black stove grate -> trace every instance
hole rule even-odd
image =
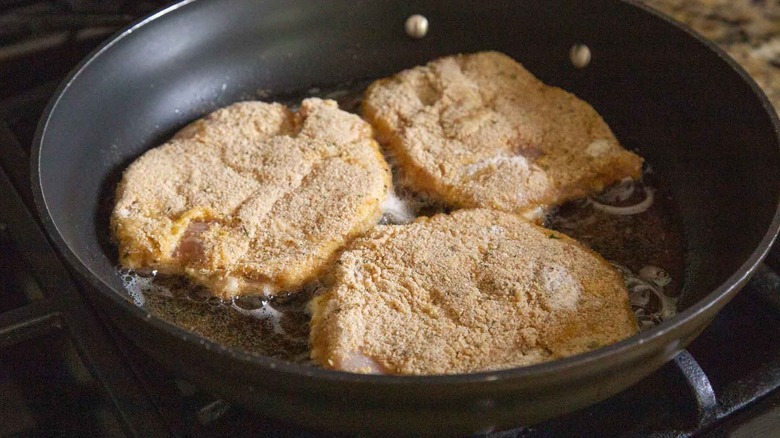
[[[0,341],[0,434],[48,435],[53,434],[154,436],[159,435],[192,436],[315,436],[231,405],[168,373],[113,329],[82,295],[86,286],[77,283],[47,241],[34,214],[29,178],[30,149],[40,113],[65,73],[103,38],[164,2],[53,1],[0,1],[0,83],[11,85],[0,92]],[[726,307],[687,351],[640,383],[602,403],[532,427],[492,434],[501,437],[595,436],[642,436],[675,437],[696,435],[717,436],[770,436],[780,433],[780,320],[780,277],[774,269],[764,265],[742,292]]]

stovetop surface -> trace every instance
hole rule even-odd
[[[37,120],[59,81],[86,53],[113,32],[166,2],[112,2],[92,1],[33,2],[0,0],[0,85],[0,91],[0,321],[0,435],[80,435],[144,436],[165,435],[210,436],[317,436],[315,431],[302,431],[232,404],[172,375],[132,345],[94,310],[81,287],[51,248],[35,216],[29,185],[29,155]],[[492,434],[503,437],[591,436],[778,436],[780,430],[780,285],[777,250],[743,290],[719,314],[687,351],[635,386],[597,405],[530,427]]]

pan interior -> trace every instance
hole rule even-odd
[[[578,2],[473,2],[452,9],[444,0],[396,5],[390,1],[356,9],[348,0],[324,4],[282,0],[262,2],[195,2],[161,16],[113,42],[78,72],[55,102],[42,130],[37,169],[46,212],[74,259],[117,294],[125,294],[115,270],[116,256],[104,240],[108,214],[100,202],[109,197],[122,170],[145,150],[160,143],[187,122],[234,101],[267,97],[315,86],[325,86],[384,76],[447,54],[497,49],[514,57],[545,82],[569,90],[595,106],[627,148],[638,150],[670,189],[679,207],[687,242],[686,275],[682,307],[702,301],[745,263],[764,237],[774,218],[780,181],[777,137],[769,116],[751,86],[716,54],[678,29],[622,3],[608,1]],[[429,35],[420,41],[407,38],[402,29],[405,18],[414,13],[426,14],[431,24]],[[569,62],[569,48],[576,43],[588,44],[594,56],[588,68],[576,69]]]

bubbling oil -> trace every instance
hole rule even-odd
[[[196,333],[218,343],[251,352],[299,363],[308,363],[308,317],[305,313],[305,304],[315,295],[320,293],[321,287],[318,282],[310,283],[295,294],[281,294],[273,296],[244,296],[226,300],[211,295],[207,289],[182,277],[160,275],[156,273],[140,273],[129,270],[119,270],[126,290],[136,304],[142,306],[153,314],[176,325]]]
[[[550,211],[544,221],[544,225],[580,241],[609,260],[624,277],[633,309],[641,330],[646,330],[673,316],[681,289],[684,269],[682,232],[671,197],[656,183],[651,172],[645,174],[641,183],[625,181],[592,198],[569,202]],[[318,281],[307,284],[301,290],[269,296],[260,294],[225,300],[212,296],[208,290],[181,277],[159,275],[155,272],[140,273],[121,269],[117,270],[132,301],[162,319],[223,345],[263,355],[303,364],[310,364],[308,340],[310,318],[306,309],[308,302],[323,291],[323,285]],[[418,217],[450,212],[447,208],[405,188],[402,175],[388,156],[392,170],[395,189],[387,195],[379,225],[397,225],[409,223]],[[328,89],[314,88],[301,92],[277,97],[276,101],[297,106],[302,98],[315,96],[337,100],[341,109],[358,113],[362,92],[370,81],[361,81]]]

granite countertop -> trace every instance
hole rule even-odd
[[[644,0],[644,3],[664,13],[685,24],[716,43],[735,59],[753,78],[768,96],[776,110],[780,110],[780,1],[776,0]]]

